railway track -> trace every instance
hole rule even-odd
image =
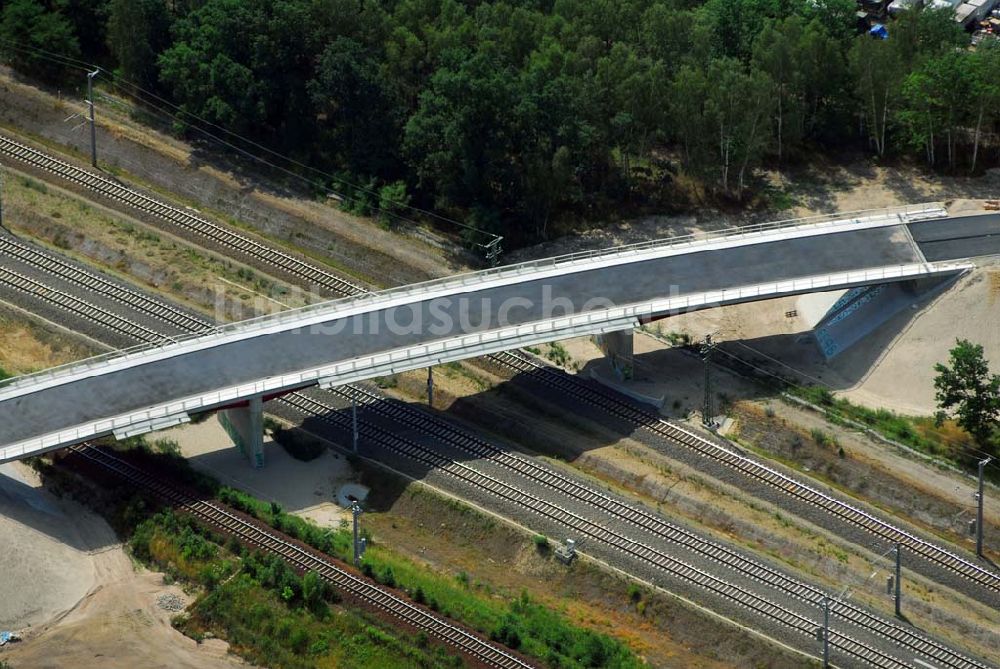
[[[592,541],[596,541],[667,574],[712,593],[727,602],[801,634],[812,635],[816,630],[816,622],[731,581],[718,577],[634,539],[481,472],[361,420],[361,435],[396,453],[447,474],[542,517]],[[776,570],[744,557],[727,547],[706,540],[689,531],[673,526],[660,518],[591,489],[559,473],[540,466],[523,457],[514,456],[401,403],[388,402],[361,387],[349,386],[330,391],[408,424],[480,457],[489,457],[534,482],[555,489],[559,493],[616,515],[622,525],[642,528],[735,572],[738,577],[761,582],[816,609],[824,595],[820,589],[797,582]],[[832,608],[833,617],[870,630],[898,647],[932,659],[942,667],[978,669],[984,666],[942,645],[887,622],[843,601]],[[891,667],[909,665],[849,635],[831,629],[831,647],[869,665]],[[332,406],[298,392],[277,400],[300,412],[345,430],[351,429],[350,418]],[[114,321],[131,322],[110,312],[105,312],[101,323],[120,332]],[[105,290],[122,287],[110,282],[103,284]],[[67,271],[81,271],[69,264]]]
[[[98,324],[124,337],[145,342],[162,342],[170,338],[140,324],[107,311],[75,296],[47,285],[34,279],[4,267],[0,267],[0,284],[31,296],[57,308]]]
[[[669,523],[660,517],[589,487],[555,470],[540,465],[527,458],[501,450],[491,444],[405,404],[389,401],[358,386],[343,386],[329,391],[345,400],[356,403],[381,416],[401,422],[476,457],[489,459],[527,479],[612,516],[616,527],[630,526],[642,529],[673,544],[680,545],[701,556],[736,572],[739,576],[766,583],[788,597],[801,601],[818,610],[827,594],[821,589],[794,579],[774,568],[749,558],[726,546],[706,539],[684,528]],[[847,601],[841,601],[831,608],[831,616],[873,631],[899,648],[921,654],[937,662],[938,666],[968,669],[983,669],[985,665],[903,627],[890,623]],[[352,429],[351,419],[336,408],[312,397],[295,394],[285,399],[287,404],[347,431]],[[419,460],[440,470],[458,467],[476,471],[405,439],[396,439],[396,452]],[[638,546],[632,537],[617,537],[615,542],[602,532],[594,533],[564,522],[568,526],[591,537],[600,536],[610,546],[627,553],[629,544]],[[371,425],[371,437],[384,444],[391,434]],[[495,479],[487,486],[480,486],[493,492],[498,483]],[[538,501],[522,506],[535,512]],[[669,557],[660,553],[656,558],[661,562]],[[648,552],[655,553],[655,549],[644,547]],[[358,425],[367,424],[362,418]]]
[[[412,423],[420,413],[419,429],[483,457],[503,456],[499,463],[533,480],[589,504],[614,508],[623,521],[702,553],[707,558],[743,572],[747,577],[767,579],[783,588],[787,595],[814,605],[822,591],[797,582],[764,565],[750,561],[724,546],[714,545],[655,516],[579,485],[569,478],[502,451],[408,407],[406,420]],[[661,436],[697,450],[766,483],[823,509],[845,504],[810,488],[784,475],[645,412],[609,393],[602,392],[519,354],[506,353],[490,356],[494,362],[517,372],[530,372],[545,383]],[[0,237],[0,251],[103,294],[172,325],[192,332],[212,326],[208,322],[40,252],[36,248]],[[871,615],[858,607],[838,605],[834,614],[853,624],[869,628],[905,648],[929,656],[949,667],[980,667],[985,666]],[[142,341],[161,341],[164,336],[105,312],[102,321],[89,314],[104,311],[92,305],[84,309],[73,309],[67,299],[59,299],[57,305]],[[886,531],[899,533],[892,540],[908,545],[907,536],[925,546],[927,550],[918,553],[933,561],[935,547],[853,507],[854,515],[843,517],[859,525],[858,518],[869,521],[868,532],[884,537]],[[878,658],[863,653],[879,652],[845,636],[843,652],[867,662]],[[356,386],[340,391],[369,405],[379,398]],[[807,634],[815,630],[815,622],[795,624],[785,621],[786,626]],[[732,600],[745,608],[766,609],[774,603],[741,602],[731,595]],[[301,405],[313,400],[298,393],[284,400]],[[888,667],[899,660],[885,656],[877,664]],[[580,533],[593,538],[602,532],[594,529]],[[958,558],[948,569],[958,571],[963,560]],[[319,406],[312,413],[323,410],[328,416],[333,407]],[[384,406],[406,407],[396,403],[380,403]],[[657,560],[674,559],[659,553]],[[676,569],[695,569],[684,564]],[[618,540],[634,543],[620,536]]]
[[[134,209],[168,222],[187,232],[209,241],[239,256],[276,269],[305,283],[307,287],[321,287],[341,296],[360,294],[368,291],[362,287],[319,267],[257,241],[248,236],[209,221],[188,211],[169,205],[104,176],[81,168],[0,135],[0,153],[38,169],[46,171],[108,198],[122,203]]]
[[[815,633],[815,622],[728,580],[722,579],[681,560],[576,514],[556,504],[539,499],[513,486],[363,421],[361,427],[364,436],[399,454],[441,471],[560,525],[681,580],[712,593],[726,601],[799,633],[809,635]],[[529,479],[596,507],[613,511],[623,524],[652,529],[662,538],[682,546],[732,570],[740,577],[762,582],[786,595],[816,608],[819,590],[799,583],[764,565],[745,558],[728,548],[708,541],[610,497],[589,489],[566,477],[522,458],[511,456],[442,422],[400,404],[379,402],[381,398],[359,387],[350,386],[332,391],[346,399],[379,408],[398,419],[411,412],[410,424],[426,433],[451,443],[462,441],[466,450],[481,457],[503,456],[501,463]],[[983,666],[956,654],[948,648],[890,624],[856,607],[839,604],[833,610],[834,616],[852,624],[872,630],[900,647],[934,659],[943,667],[971,669]],[[848,635],[831,630],[831,643],[833,647],[856,659],[875,666],[907,666],[897,659]],[[279,400],[294,409],[343,429],[350,429],[349,419],[331,406],[300,393],[295,393]],[[105,312],[101,323],[118,331],[115,321],[131,322],[111,312]],[[53,270],[71,275],[82,270],[66,263],[49,265]],[[124,288],[110,282],[98,284],[87,282],[89,286],[100,285],[104,291]],[[148,334],[138,333],[137,338],[150,338]]]
[[[452,460],[415,442],[382,429],[366,421],[359,421],[359,436],[378,442],[380,447],[446,474],[560,526],[572,530],[577,536],[603,544],[669,575],[715,595],[730,605],[734,605],[803,635],[812,636],[816,633],[817,622],[790,610],[786,606],[771,601],[729,580],[723,579],[555,504],[531,495],[508,483],[487,475],[467,465]],[[850,636],[831,629],[830,643],[832,647],[870,666],[885,667],[905,667],[909,665]],[[328,405],[302,394],[295,393],[276,400],[308,416],[315,417],[342,430],[352,430],[352,419]]]
[[[95,447],[87,446],[71,446],[72,451],[130,483],[153,493],[180,511],[191,515],[250,546],[277,555],[302,572],[312,571],[338,589],[449,645],[486,666],[501,669],[528,669],[533,666],[518,657],[382,587],[343,569],[323,554],[302,547],[289,541],[262,524],[251,522],[231,512],[227,507],[214,501],[198,499],[172,486],[150,473]]]
[[[95,273],[87,271],[54,255],[7,235],[0,235],[0,255],[6,255],[86,289],[91,290],[119,303],[142,311],[147,315],[173,327],[186,331],[195,331],[213,327],[207,319],[195,316],[166,302],[152,298],[143,292],[129,288]]]
[[[614,515],[616,519],[669,541],[686,547],[713,561],[752,577],[763,579],[780,588],[786,595],[818,607],[826,595],[823,590],[789,577],[777,569],[748,558],[729,547],[711,542],[684,528],[671,524],[659,516],[582,484],[556,470],[541,466],[531,459],[498,448],[490,443],[420,410],[401,402],[390,401],[359,386],[340,386],[329,391],[347,401],[366,407],[369,411],[404,424],[478,458],[489,459],[524,477],[592,507]],[[949,666],[978,667],[982,665],[949,649],[935,649],[933,644],[909,629],[893,625],[848,602],[837,605],[832,614],[850,622],[876,631],[903,647],[927,654]],[[336,407],[326,406],[326,412],[336,411]]]
[[[763,483],[799,500],[860,528],[888,543],[899,543],[911,553],[994,592],[1000,592],[1000,574],[988,570],[930,542],[898,528],[850,504],[818,490],[768,466],[630,404],[614,394],[581,382],[521,354],[502,353],[491,356],[491,360],[519,373],[528,373],[541,382],[562,392],[569,393],[579,400],[669,441],[685,446],[704,456],[720,462],[753,480]]]
[[[641,409],[609,391],[599,390],[580,380],[558,372],[519,353],[502,353],[488,356],[494,363],[517,372],[529,372],[539,382],[652,434],[695,451],[703,456],[721,463],[755,481],[764,483],[796,500],[810,505],[835,518],[860,528],[888,544],[898,542],[910,553],[995,593],[1000,593],[1000,573],[993,572],[942,547],[920,538],[850,504],[726,447]],[[173,222],[244,256],[256,259],[305,282],[306,286],[320,285],[341,295],[358,295],[366,291],[328,270],[264,245],[237,232],[209,222],[186,211],[168,205],[104,177],[50,156],[0,135],[0,152],[135,208]]]

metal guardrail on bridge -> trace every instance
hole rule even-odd
[[[127,360],[182,343],[216,337],[238,332],[242,334],[263,333],[268,329],[293,323],[310,324],[303,320],[321,312],[330,312],[343,305],[362,307],[382,304],[387,308],[393,302],[408,303],[413,296],[428,293],[433,290],[484,284],[491,280],[513,278],[580,265],[589,261],[604,263],[630,258],[636,260],[644,254],[668,251],[677,252],[703,245],[740,240],[757,240],[769,233],[792,231],[818,233],[833,232],[840,228],[849,229],[857,224],[886,225],[947,216],[942,203],[925,204],[822,215],[764,223],[648,241],[601,250],[583,251],[474,272],[470,272],[351,297],[341,298],[229,324],[196,333],[182,335],[106,353],[83,360],[0,381],[0,400],[6,392],[24,384],[34,384],[46,378],[56,378],[101,366],[111,360]]]

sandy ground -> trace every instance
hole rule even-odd
[[[321,526],[336,526],[341,519],[350,519],[350,513],[337,504],[337,494],[341,487],[355,482],[356,478],[354,470],[343,456],[328,450],[312,461],[304,462],[294,459],[279,445],[269,439],[265,440],[265,467],[255,470],[233,445],[229,437],[218,421],[213,417],[199,424],[182,426],[148,435],[147,440],[166,439],[176,441],[182,452],[196,468],[212,475],[222,482],[246,490],[260,499],[277,501],[285,511],[311,519]]]
[[[118,543],[112,532],[97,518],[83,511],[78,505],[55,498],[42,489],[34,471],[19,463],[0,464],[0,532],[4,538],[4,549],[0,554],[0,580],[3,584],[3,596],[0,600],[0,630],[18,630],[42,623],[63,615],[75,606],[96,584],[97,563],[105,559],[103,555]]]
[[[984,267],[963,278],[956,286],[917,313],[911,321],[904,323],[902,318],[895,318],[861,345],[881,352],[874,366],[843,394],[849,398],[868,405],[884,406],[904,412],[925,414],[934,412],[933,364],[947,361],[949,351],[959,336],[983,345],[987,359],[992,360],[995,372],[1000,361],[1000,263],[994,261],[990,266]],[[833,362],[832,367],[848,381],[852,380],[867,362],[867,351],[850,351]]]
[[[0,554],[0,582],[3,594],[0,598],[0,630],[22,631],[26,640],[0,649],[0,658],[15,667],[53,668],[99,666],[113,668],[219,668],[243,666],[241,662],[227,656],[227,644],[218,640],[198,644],[170,627],[170,614],[157,605],[159,595],[170,593],[189,599],[177,586],[164,587],[161,575],[143,570],[138,573],[104,520],[75,503],[55,497],[42,488],[36,472],[19,463],[0,464],[0,533],[4,538],[4,549]]]

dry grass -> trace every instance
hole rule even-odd
[[[245,266],[194,246],[101,206],[91,204],[77,196],[27,176],[14,173],[5,185],[5,213],[8,224],[13,230],[32,237],[66,255],[165,295],[185,305],[222,320],[239,320],[263,312],[299,306],[314,300],[302,291],[283,282],[266,277]]]
[[[67,363],[89,357],[99,352],[96,348],[81,342],[67,333],[62,332],[52,326],[32,321],[18,312],[0,307],[0,367],[8,374],[15,375],[27,373]]]

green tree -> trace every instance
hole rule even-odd
[[[709,88],[705,111],[712,128],[717,147],[716,167],[722,192],[729,194],[735,190],[736,198],[741,198],[751,172],[762,158],[769,136],[768,118],[771,112],[773,84],[767,74],[757,70],[746,73],[741,64],[734,60],[726,58],[717,60],[710,65],[707,79],[713,83]]]
[[[48,82],[62,82],[79,69],[51,59],[43,52],[54,53],[69,59],[81,58],[80,46],[70,21],[58,11],[49,11],[39,0],[12,0],[3,6],[3,11],[0,17],[0,53],[15,69]]]
[[[804,137],[827,138],[838,141],[848,133],[850,114],[855,104],[854,97],[850,89],[847,56],[847,41],[832,31],[832,25],[815,19],[807,24],[799,40],[798,51],[804,110],[802,116],[803,127],[801,133]]]
[[[107,25],[108,45],[118,64],[119,72],[124,78],[148,89],[157,86],[157,57],[169,44],[170,19],[165,0],[109,0]]]
[[[983,40],[969,59],[969,80],[971,115],[974,120],[974,143],[970,169],[975,172],[983,127],[989,127],[1000,118],[1000,44],[995,40]]]
[[[709,83],[704,70],[693,64],[687,64],[680,69],[672,81],[668,97],[670,119],[673,137],[681,146],[684,166],[690,171],[700,172],[709,161],[711,135],[704,109],[708,94]]]
[[[803,62],[799,40],[806,24],[801,17],[793,16],[779,22],[768,24],[756,39],[753,56],[754,66],[769,75],[773,85],[775,134],[778,163],[782,161],[786,142],[795,145],[801,140],[803,105],[803,73],[801,69]]]
[[[910,131],[910,141],[913,145],[925,147],[927,162],[933,167],[936,163],[936,145],[942,138],[945,144],[948,167],[954,167],[957,159],[956,146],[960,124],[964,119],[969,100],[968,81],[968,51],[950,51],[924,61],[918,69],[907,76],[903,84],[903,107],[900,116]]]
[[[708,0],[700,10],[711,24],[714,38],[715,55],[738,59],[743,62],[748,62],[753,52],[754,42],[769,21],[779,17],[783,14],[778,0]]]
[[[419,106],[406,125],[404,145],[422,187],[436,193],[440,205],[464,207],[479,206],[499,211],[512,194],[519,192],[515,156],[519,155],[518,130],[514,115],[520,104],[515,74],[486,53],[471,55],[455,51],[445,64],[434,73],[426,90],[421,94]]]
[[[405,182],[401,181],[397,181],[383,186],[379,189],[379,217],[385,224],[389,224],[394,217],[404,212],[410,200],[407,190]]]
[[[318,120],[322,143],[319,151],[328,164],[333,164],[357,174],[391,177],[398,171],[398,157],[403,111],[399,109],[373,57],[362,44],[349,37],[341,36],[329,43],[318,59],[313,77],[308,84],[308,92]]]
[[[186,110],[237,133],[255,137],[265,137],[277,148],[309,152],[313,147],[316,127],[307,87],[319,48],[318,37],[309,30],[322,12],[322,6],[296,1],[273,3],[268,0],[209,0],[173,24],[174,43],[159,57],[161,81]]]
[[[856,85],[857,95],[864,109],[868,133],[878,155],[885,156],[888,125],[894,112],[899,98],[904,67],[899,51],[891,40],[878,40],[865,35],[857,37],[850,52],[851,67]]]
[[[856,21],[857,3],[853,0],[813,0],[802,4],[801,9],[804,15],[812,21],[818,22],[830,36],[845,46],[857,34]]]
[[[315,572],[311,571],[304,575],[302,582],[302,596],[303,602],[306,608],[316,614],[322,616],[325,608],[324,603],[324,598],[326,595],[326,585]]]
[[[968,432],[982,449],[992,454],[996,454],[995,432],[1000,414],[1000,376],[991,373],[981,345],[960,338],[950,352],[949,364],[935,364],[936,377],[934,382],[939,410],[935,416],[939,425],[946,417],[954,417],[958,425]]]
[[[926,5],[921,8],[915,8],[902,13],[895,22],[889,25],[890,37],[887,41],[898,53],[898,57],[912,69],[920,65],[922,61],[968,45],[968,39],[961,27],[954,19],[954,10],[950,8],[933,8]]]
[[[101,63],[106,62],[108,54],[107,37],[108,0],[48,0],[47,4],[49,8],[65,17],[71,23],[72,31],[78,41],[83,58],[88,62]]]

